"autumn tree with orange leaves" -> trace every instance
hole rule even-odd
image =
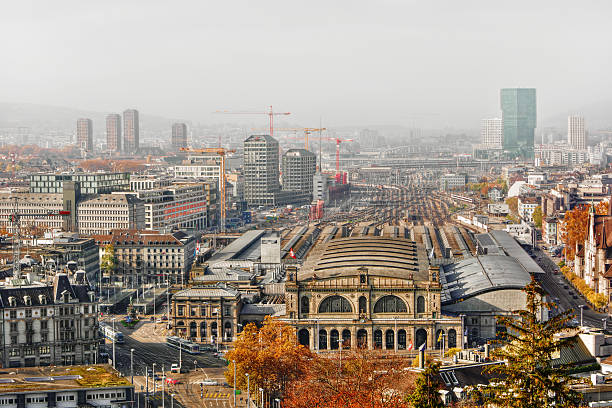
[[[574,207],[574,209],[566,212],[561,228],[561,237],[565,245],[566,257],[571,259],[575,256],[576,243],[583,244],[587,236],[588,225],[589,221],[589,205],[582,205]],[[595,213],[598,215],[603,215],[607,214],[609,205],[607,201],[601,201],[595,207]]]
[[[224,375],[229,385],[234,383],[234,360],[236,368],[236,384],[239,389],[246,390],[247,386],[246,374],[250,375],[250,394],[253,398],[258,395],[257,389],[262,388],[267,399],[274,399],[284,394],[288,384],[304,375],[313,358],[312,354],[309,349],[301,345],[297,341],[294,328],[268,316],[260,330],[252,323],[246,325],[234,343],[234,348],[226,354],[226,359],[230,362]]]

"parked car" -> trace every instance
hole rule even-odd
[[[218,385],[218,382],[213,380],[203,380],[201,384],[205,386],[214,386]]]
[[[180,364],[174,363],[171,366],[171,373],[180,373],[181,369],[179,365]]]
[[[166,382],[169,385],[175,385],[179,383],[179,381],[178,379],[168,378],[167,377]]]

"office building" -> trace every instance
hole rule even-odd
[[[526,158],[533,158],[534,138],[535,129],[537,124],[536,105],[536,90],[533,88],[506,88],[501,90],[500,97],[500,103],[502,112],[503,132],[503,148],[514,155]]]
[[[316,169],[316,157],[314,153],[304,149],[290,149],[284,154],[282,162],[282,189],[286,191],[292,191],[304,195],[307,202],[312,201],[313,193],[313,179]]]
[[[327,204],[329,198],[328,189],[328,175],[318,172],[313,177],[313,201],[318,201],[320,200]]]
[[[188,274],[195,258],[196,240],[192,237],[180,231],[169,234],[161,234],[157,231],[149,231],[129,229],[114,230],[109,233],[93,236],[100,248],[100,256],[104,256],[104,247],[109,244],[113,245],[117,262],[117,269],[109,276],[103,276],[114,284],[119,284],[124,287],[131,287],[142,284],[161,283],[168,281],[172,284],[185,284],[188,280]]]
[[[92,120],[87,118],[81,118],[77,120],[77,129],[76,134],[77,144],[79,148],[88,151],[93,151],[93,129]]]
[[[249,206],[273,206],[278,204],[278,196],[281,189],[279,179],[279,145],[277,140],[267,135],[251,135],[244,142],[244,162],[243,167],[245,179],[244,196]]]
[[[78,366],[62,367],[60,373],[57,368],[47,367],[29,367],[12,371],[9,378],[4,378],[0,398],[0,405],[6,408],[60,408],[83,407],[125,408],[134,404],[134,385],[127,379],[108,365],[98,365],[89,367]]]
[[[494,118],[492,119],[482,119],[481,135],[482,147],[488,149],[503,149],[503,133],[502,120],[498,118]]]
[[[81,234],[91,235],[96,234],[107,234],[116,229],[144,229],[145,223],[145,215],[144,202],[136,197],[134,194],[118,193],[112,194],[102,194],[88,197],[78,202],[76,211],[77,217],[78,232]]]
[[[174,123],[172,126],[172,137],[171,141],[172,147],[176,149],[183,148],[187,148],[187,127],[185,123]]]
[[[73,182],[78,185],[78,189],[81,195],[98,194],[108,194],[113,192],[130,191],[130,173],[124,172],[118,173],[84,173],[62,174],[47,173],[35,174],[30,175],[30,186],[29,191],[33,193],[63,193],[64,182]]]
[[[124,141],[123,151],[127,153],[134,153],[138,151],[139,147],[139,114],[137,110],[133,109],[128,109],[123,112],[123,121],[124,129],[123,133]]]
[[[468,181],[468,177],[467,174],[457,174],[452,173],[446,174],[441,176],[439,181],[441,190],[446,191],[465,188]]]
[[[578,150],[586,150],[586,136],[584,122],[584,118],[580,116],[568,116],[568,142],[571,147]]]
[[[76,272],[72,281],[65,273],[57,273],[54,277],[51,285],[36,282],[31,275],[23,279],[14,279],[0,287],[0,304],[3,334],[2,351],[2,367],[24,367],[58,365],[91,364],[95,362],[99,343],[97,325],[98,312],[94,294],[85,277],[85,272]]]
[[[121,115],[117,114],[110,114],[106,116],[106,129],[107,151],[112,152],[120,152],[122,144],[121,139],[122,132],[121,123]]]

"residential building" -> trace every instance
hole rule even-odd
[[[244,142],[244,163],[243,168],[245,180],[244,196],[249,206],[273,206],[278,204],[278,196],[281,189],[279,179],[279,145],[277,140],[267,135],[251,135]]]
[[[536,145],[534,149],[535,155],[539,160],[540,165],[559,166],[559,165],[574,166],[589,162],[591,158],[591,155],[588,150],[578,150],[566,144],[545,144],[543,145]]]
[[[320,200],[327,204],[329,198],[328,183],[328,175],[318,172],[313,176],[313,201],[318,201]]]
[[[304,149],[290,149],[284,154],[282,162],[282,189],[286,191],[292,191],[296,194],[300,194],[304,196],[307,203],[311,202],[313,197],[313,179],[316,169],[316,157],[314,153]]]
[[[468,181],[468,176],[465,174],[454,174],[446,174],[441,176],[439,181],[440,185],[440,189],[445,191],[457,189],[464,189]]]
[[[33,174],[29,176],[30,182],[30,192],[35,193],[63,193],[63,188],[64,182],[73,182],[78,185],[77,187],[80,195],[101,194],[108,194],[113,192],[126,191],[130,191],[130,173],[126,172],[117,172],[115,173],[75,173],[69,174],[47,173]]]
[[[549,245],[553,245],[553,246],[557,245],[557,239],[559,227],[559,219],[556,217],[548,217],[543,219],[543,224],[542,226],[544,234],[543,238],[545,242]]]
[[[56,368],[46,367],[30,367],[11,371],[10,378],[3,378],[3,385],[0,395],[0,405],[10,408],[60,408],[85,407],[124,408],[134,403],[134,385],[127,379],[108,365],[97,365],[88,367],[80,366],[62,367],[61,372]]]
[[[586,150],[586,136],[584,122],[584,118],[580,116],[573,115],[568,117],[568,144],[573,148],[579,150]]]
[[[483,119],[481,129],[481,139],[482,147],[488,149],[503,149],[503,132],[502,119],[496,118],[492,119]]]
[[[81,118],[77,120],[77,127],[76,134],[77,144],[79,148],[88,151],[93,151],[94,147],[93,142],[93,129],[92,120],[87,118]]]
[[[172,134],[171,143],[172,147],[176,149],[183,148],[187,148],[187,127],[185,123],[174,123],[172,126]]]
[[[520,195],[518,198],[518,213],[520,218],[526,222],[533,222],[533,214],[535,210],[540,204],[540,198],[535,196]]]
[[[533,88],[503,88],[500,93],[500,103],[502,112],[503,132],[503,148],[508,151],[522,157],[528,158],[533,157],[534,143],[534,133],[537,125],[536,104],[536,90]]]
[[[139,175],[131,174],[130,177],[130,190],[136,192],[143,190],[148,190],[155,189],[168,186],[173,183],[173,179],[169,177],[160,176],[156,175]]]
[[[136,153],[139,149],[139,112],[134,109],[128,109],[123,112],[123,143],[124,141],[123,150],[126,153]]]
[[[490,200],[495,202],[500,201],[503,199],[503,194],[501,188],[497,188],[493,187],[495,188],[490,188],[487,193],[487,195]]]
[[[95,242],[92,238],[79,236],[78,234],[65,232],[56,234],[52,233],[45,233],[45,239],[38,240],[38,244],[47,251],[42,255],[44,268],[51,271],[60,271],[66,268],[85,271],[89,282],[97,282],[96,278],[100,268],[98,248]]]
[[[76,273],[71,281],[65,273],[57,273],[53,278],[52,286],[37,282],[30,277],[23,279],[8,279],[6,284],[0,287],[0,294],[2,314],[2,363],[3,367],[24,367],[58,365],[91,364],[95,362],[99,343],[97,325],[98,309],[94,294],[87,281],[83,271]]]
[[[221,285],[216,286],[196,287],[177,292],[172,296],[171,315],[172,325],[175,335],[203,344],[208,344],[214,347],[228,346],[236,339],[236,335],[239,330],[239,317],[243,305],[241,293],[232,287]]]
[[[134,194],[124,193],[117,193],[113,194],[101,194],[86,198],[78,202],[76,211],[77,217],[78,232],[81,234],[91,235],[98,234],[109,234],[112,230],[121,229],[144,229],[145,225],[145,214],[144,201],[137,198]]]
[[[180,231],[164,234],[154,231],[125,229],[123,230],[114,230],[107,234],[93,236],[100,249],[100,259],[105,253],[105,246],[109,244],[113,246],[117,263],[117,269],[110,275],[103,275],[104,280],[126,287],[136,285],[169,282],[171,284],[185,284],[189,278],[189,272],[195,257],[196,239]]]
[[[112,152],[120,152],[122,145],[122,139],[121,114],[110,114],[106,116],[106,129],[107,151]]]
[[[144,201],[145,215],[145,228],[149,230],[159,230],[169,232],[175,229],[198,231],[206,230],[208,223],[209,201],[207,201],[208,191],[206,184],[215,182],[209,181],[184,183],[178,182],[165,187],[141,190],[136,193],[137,197]]]

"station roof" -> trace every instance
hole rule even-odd
[[[505,289],[522,289],[532,280],[528,271],[514,257],[502,255],[482,255],[480,256],[467,258],[458,262],[444,266],[440,271],[440,278],[443,288],[441,298],[443,305],[452,303],[487,292]]]
[[[260,238],[266,234],[266,230],[251,230],[246,232],[241,236],[225,247],[214,254],[209,260],[209,264],[230,260],[241,259],[251,259],[254,255],[256,261],[260,255]],[[245,258],[246,253],[249,249],[252,253],[250,257]]]
[[[300,272],[299,280],[335,278],[336,277],[358,275],[363,267],[367,268],[369,275],[409,279],[412,278],[418,281],[429,281],[429,275],[428,271],[429,263],[424,248],[413,241],[401,238],[395,238],[376,236],[360,236],[356,237],[340,238],[320,243],[312,250]]]

